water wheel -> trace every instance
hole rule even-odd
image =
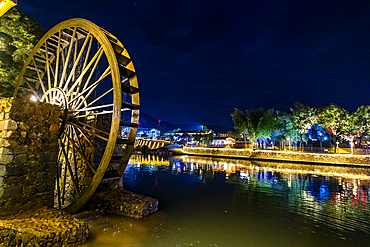
[[[58,24],[44,35],[35,47],[25,63],[17,82],[14,97],[23,97],[33,100],[59,105],[63,111],[58,139],[59,144],[58,167],[56,189],[55,206],[73,214],[86,203],[101,182],[104,176],[108,174],[118,177],[122,175],[132,152],[137,130],[139,118],[139,96],[138,85],[132,61],[123,45],[111,34],[91,22],[84,19],[71,19]],[[112,155],[119,144],[119,150],[117,156]]]

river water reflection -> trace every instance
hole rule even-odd
[[[285,163],[209,158],[193,156],[178,156],[165,159],[153,156],[133,156],[124,174],[123,187],[128,190],[159,199],[159,211],[146,219],[132,219],[127,217],[89,213],[79,215],[90,224],[91,238],[84,246],[370,246],[370,216],[370,169],[328,166],[317,166]]]

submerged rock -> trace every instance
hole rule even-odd
[[[153,198],[142,195],[137,194],[120,188],[115,189],[110,191],[104,192],[95,193],[88,203],[89,209],[97,209],[102,212],[138,218],[146,217],[158,211],[158,200]]]

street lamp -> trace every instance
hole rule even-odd
[[[2,16],[4,14],[11,8],[17,4],[17,0],[0,0],[0,16]]]
[[[351,154],[353,154],[353,143],[354,145],[353,141],[354,137],[352,135],[349,137],[350,145]]]

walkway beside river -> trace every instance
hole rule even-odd
[[[285,161],[303,163],[312,163],[331,164],[342,165],[359,166],[370,167],[370,156],[366,155],[337,154],[331,154],[296,152],[285,151],[265,150],[244,149],[222,148],[210,148],[188,147],[183,147],[180,151],[185,154],[206,156],[223,157],[244,158],[248,159],[263,160],[268,160]]]

